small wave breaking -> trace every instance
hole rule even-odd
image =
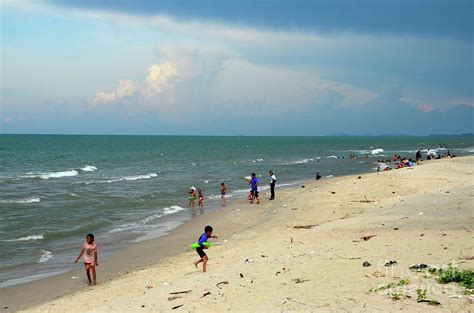
[[[97,167],[89,165],[87,165],[85,166],[79,170],[86,172],[92,172],[97,170]]]
[[[40,198],[38,197],[33,197],[31,198],[20,199],[14,200],[0,200],[0,203],[17,204],[27,204],[38,203],[40,202]]]
[[[44,239],[44,235],[42,234],[38,235],[32,235],[15,239],[3,240],[3,242],[16,242],[27,241],[42,240]]]
[[[43,254],[41,256],[38,261],[38,263],[42,263],[46,262],[52,258],[53,258],[53,253],[51,251],[43,250]]]

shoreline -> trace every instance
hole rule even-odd
[[[172,231],[168,235],[134,244],[114,256],[110,259],[102,262],[98,270],[100,287],[138,272],[157,267],[168,258],[178,258],[188,254],[186,248],[199,234],[203,226],[207,223],[220,226],[215,228],[218,235],[224,238],[231,238],[236,234],[248,231],[254,231],[257,225],[267,224],[278,219],[277,211],[290,206],[295,195],[311,191],[317,188],[324,189],[330,189],[345,181],[355,179],[354,174],[345,176],[339,176],[317,182],[313,180],[302,183],[307,188],[297,188],[296,186],[280,188],[277,194],[277,199],[273,202],[265,201],[258,206],[254,205],[250,206],[245,200],[234,200],[230,206],[206,213],[188,221]],[[10,310],[30,308],[64,296],[80,294],[84,290],[89,290],[84,283],[85,278],[82,267],[79,269],[70,271],[65,274],[47,278],[28,283],[2,288],[2,303],[6,303]],[[390,173],[399,171],[389,171],[391,172],[366,173],[364,177],[375,177],[381,174]],[[447,162],[452,160],[434,160],[421,166]],[[219,240],[215,245],[217,251],[224,245]],[[334,216],[325,223],[333,222],[341,216]],[[472,163],[473,157],[457,158],[462,159]],[[80,278],[72,280],[70,276],[77,276]],[[151,251],[162,251],[146,255]],[[122,263],[122,259],[129,260]],[[256,208],[260,210],[251,210]]]

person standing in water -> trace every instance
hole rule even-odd
[[[277,180],[275,175],[271,169],[269,172],[269,176],[271,177],[270,184],[271,195],[269,199],[270,200],[274,200],[275,198],[275,188],[276,180]]]

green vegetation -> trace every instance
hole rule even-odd
[[[407,285],[409,284],[409,280],[407,279],[403,279],[396,283],[390,283],[386,285],[381,286],[376,288],[372,288],[368,291],[372,292],[376,292],[384,290],[389,289],[396,287]]]
[[[437,276],[437,281],[442,284],[447,284],[453,282],[455,282],[466,289],[465,293],[469,294],[473,294],[474,286],[474,271],[469,269],[461,270],[453,267],[449,264],[448,268],[442,269],[429,269],[430,273]]]
[[[436,301],[438,300],[427,299],[427,290],[425,289],[416,289],[417,295],[417,302],[424,302],[428,304],[429,305],[440,305],[440,302]]]

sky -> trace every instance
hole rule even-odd
[[[68,0],[0,0],[1,35],[0,40],[0,133],[59,134],[232,135],[301,135],[306,136],[336,134],[407,134],[416,135],[473,133],[474,127],[474,1],[456,0],[321,0],[317,1],[287,0],[185,0]]]

